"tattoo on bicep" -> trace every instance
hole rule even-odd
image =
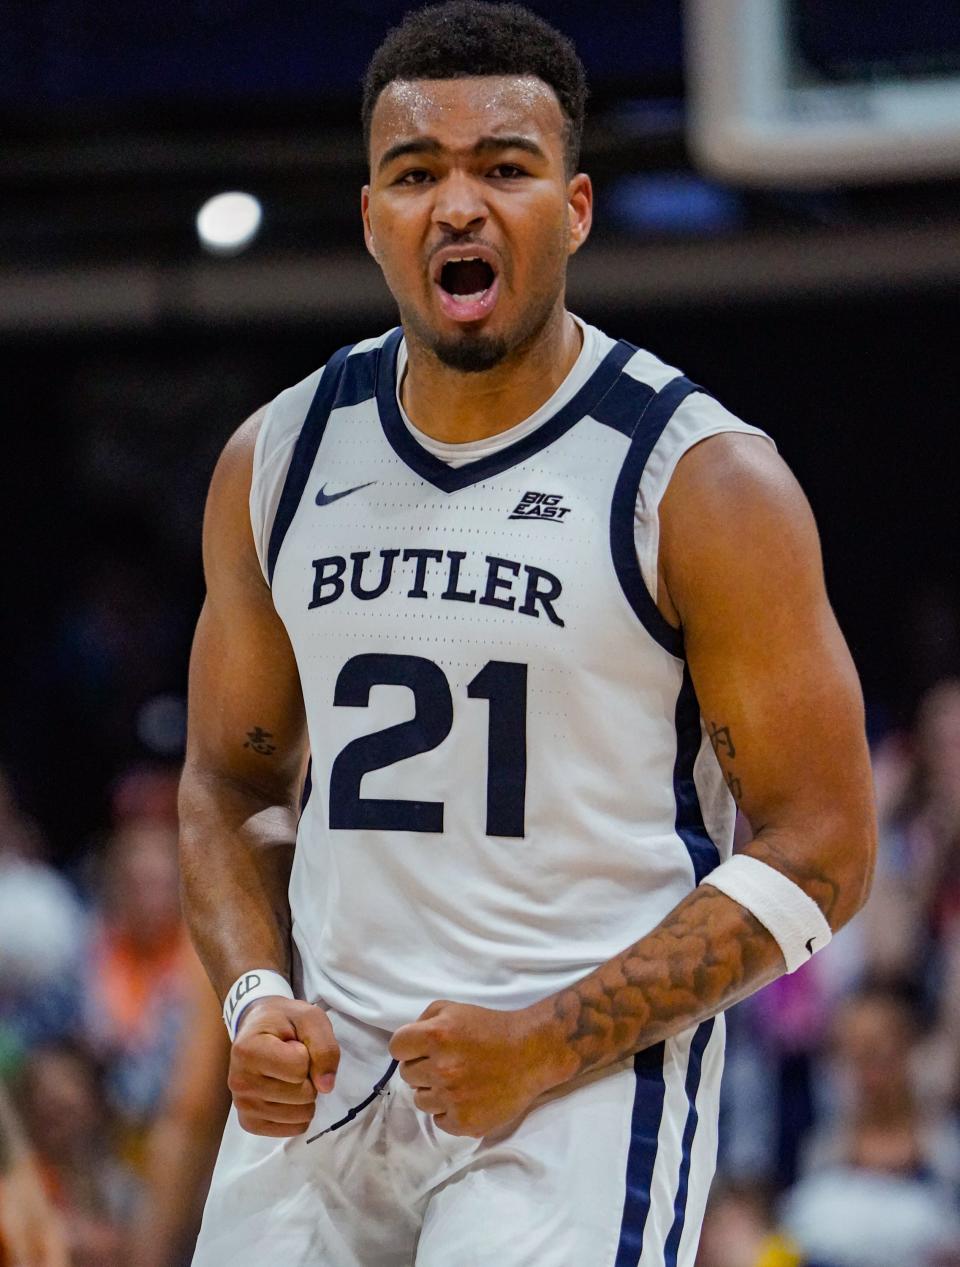
[[[714,751],[718,757],[723,753],[731,758],[736,758],[736,749],[732,737],[729,726],[720,726],[714,722],[710,722],[708,732]]]
[[[733,797],[738,808],[740,807],[742,799],[742,785],[740,779],[734,776],[732,772],[728,771],[725,774],[725,782]]]
[[[736,805],[740,808],[743,792],[741,781],[728,766],[728,762],[736,757],[736,749],[729,726],[721,726],[715,722],[708,722],[708,733],[713,749],[722,769],[726,785],[734,798]]]
[[[243,746],[251,749],[262,755],[268,756],[276,752],[276,745],[269,742],[274,736],[273,732],[269,732],[258,726],[247,732],[247,740]]]

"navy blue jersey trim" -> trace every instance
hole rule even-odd
[[[629,439],[633,436],[640,419],[657,394],[651,386],[623,373],[603,399],[590,410],[592,418],[620,432]]]
[[[623,367],[637,350],[622,340],[614,346],[590,377],[568,403],[533,432],[498,452],[454,468],[422,447],[411,433],[401,416],[396,397],[396,364],[402,329],[396,329],[386,340],[379,363],[376,393],[380,418],[387,440],[400,458],[426,480],[442,491],[452,493],[494,476],[534,455],[555,441],[596,407],[620,378]]]
[[[611,513],[610,535],[613,563],[624,594],[639,619],[654,639],[675,657],[683,658],[683,634],[665,620],[648,589],[640,569],[635,540],[635,508],[640,481],[648,459],[658,439],[681,403],[692,393],[701,389],[683,376],[671,381],[644,406],[635,421],[631,441],[614,490]]]
[[[684,664],[683,680],[676,704],[675,721],[677,736],[677,748],[674,770],[674,788],[677,807],[675,829],[687,848],[693,866],[695,882],[697,886],[720,862],[719,851],[706,829],[694,778],[694,766],[702,743],[700,708],[688,665]]]
[[[628,1151],[624,1205],[619,1242],[614,1267],[636,1267],[642,1253],[645,1227],[651,1205],[651,1186],[658,1148],[658,1139],[664,1106],[665,1088],[663,1068],[665,1044],[661,1042],[635,1055],[634,1062],[636,1084],[631,1123],[631,1137]]]
[[[377,364],[382,349],[378,345],[368,351],[349,355],[344,363],[331,410],[350,407],[371,399],[375,396],[376,386]]]
[[[693,1144],[699,1119],[696,1102],[702,1075],[702,1063],[705,1050],[714,1030],[715,1018],[711,1018],[699,1025],[692,1041],[688,1061],[685,1088],[688,1104],[687,1118],[682,1139],[682,1154],[677,1191],[674,1204],[674,1220],[665,1245],[664,1267],[677,1267],[677,1257],[681,1238],[685,1224]]]
[[[312,755],[308,760],[301,796],[300,813],[301,818],[304,813],[312,791]]]
[[[376,347],[366,352],[350,356],[350,346],[338,350],[330,359],[324,369],[297,439],[270,533],[267,564],[269,581],[271,586],[281,546],[299,505],[311,474],[330,413],[335,409],[355,405],[374,397],[380,347]]]

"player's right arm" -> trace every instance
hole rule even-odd
[[[248,508],[254,448],[264,411],[259,411],[234,434],[220,458],[211,483],[204,522],[203,553],[207,592],[195,635],[190,666],[187,752],[180,791],[182,901],[193,941],[221,1002],[241,973],[268,968],[290,978],[288,884],[295,843],[298,802],[306,753],[306,726],[298,672],[286,631],[276,612],[256,554]],[[302,1133],[311,1120],[316,1092],[331,1090],[339,1054],[326,1013],[305,1002],[274,996],[251,1003],[242,1015],[231,1053],[229,1083],[243,1127],[255,1133],[282,1137]]]

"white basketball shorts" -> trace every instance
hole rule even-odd
[[[430,1115],[415,1109],[412,1090],[395,1073],[383,1090],[349,1122],[314,1138],[365,1099],[389,1067],[388,1034],[335,1012],[329,1012],[342,1052],[335,1091],[319,1099],[314,1123],[304,1136],[281,1140],[246,1134],[231,1109],[205,1210],[192,1267],[692,1267],[716,1152],[716,1121],[723,1048],[722,1016],[599,1073],[578,1079],[537,1102],[520,1121],[485,1139],[454,1137],[437,1130]]]

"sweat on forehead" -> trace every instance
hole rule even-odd
[[[553,88],[535,76],[476,76],[442,80],[395,80],[385,86],[376,103],[371,122],[371,159],[375,164],[377,154],[396,142],[428,135],[452,145],[470,145],[476,136],[494,133],[527,133],[537,138],[548,151],[554,144],[561,158],[566,142],[566,121]]]

